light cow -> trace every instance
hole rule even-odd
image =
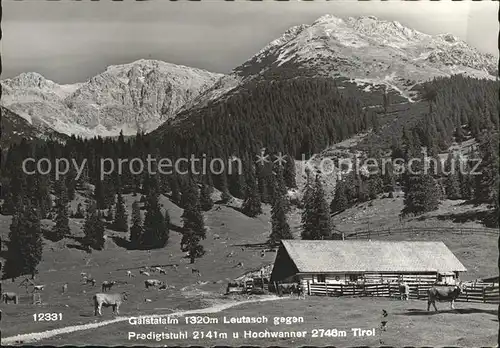
[[[122,294],[116,293],[111,294],[107,293],[106,294],[102,293],[98,293],[93,296],[95,316],[99,315],[100,317],[102,314],[102,307],[112,307],[115,314],[119,314],[119,308],[122,303],[127,300],[127,292],[120,293]]]
[[[154,287],[161,286],[163,283],[161,281],[154,279],[149,279],[144,281],[146,289],[149,289],[149,287]]]
[[[462,292],[464,288],[464,284],[459,282],[459,285],[453,286],[434,286],[430,288],[427,292],[428,296],[428,304],[427,311],[429,311],[432,304],[436,312],[438,311],[436,306],[435,301],[451,301],[451,309],[454,309],[454,301],[459,297]]]

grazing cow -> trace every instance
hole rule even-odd
[[[86,274],[88,273],[82,272],[81,271],[81,276],[84,278],[86,278],[90,276],[91,275]]]
[[[400,299],[403,300],[408,300],[409,298],[410,287],[409,286],[407,283],[400,283],[399,286]]]
[[[133,273],[131,271],[127,271],[126,275],[128,276],[126,277],[134,277]]]
[[[463,283],[459,283],[459,285],[453,286],[434,286],[430,288],[427,292],[428,296],[428,304],[427,311],[429,311],[431,304],[434,306],[436,312],[438,311],[436,306],[435,301],[451,301],[451,309],[454,309],[454,301],[459,297],[462,292],[464,287]]]
[[[111,289],[116,283],[115,281],[104,281],[102,284],[101,290],[104,292],[105,292]]]
[[[156,267],[155,270],[156,271],[160,273],[161,274],[165,274],[166,276],[166,270],[160,267]]]
[[[92,284],[92,286],[95,286],[96,284],[96,280],[93,278],[86,278],[85,276],[84,280],[85,284]]]
[[[158,280],[154,279],[149,279],[144,281],[146,289],[149,289],[149,287],[156,287],[162,285],[162,282]]]
[[[201,272],[197,269],[191,269],[192,273],[196,273],[198,275],[196,276],[201,276]]]
[[[243,267],[243,262],[239,262],[235,267]]]
[[[230,253],[225,256],[227,257],[231,257],[235,255],[234,251],[231,251]]]
[[[19,303],[19,298],[16,292],[5,292],[3,293],[2,294],[2,303],[3,301],[6,305],[8,302],[9,301],[13,301],[15,305]]]
[[[66,293],[68,285],[66,282],[65,284],[63,284],[62,288],[62,292],[63,294]]]
[[[43,291],[44,287],[44,285],[34,285],[33,293],[34,292],[36,292]]]
[[[124,292],[120,294],[117,293],[111,294],[98,293],[93,296],[94,306],[95,312],[95,316],[99,315],[100,317],[102,314],[101,310],[102,306],[107,307],[113,307],[113,311],[115,314],[119,314],[119,308],[122,303],[127,300],[127,293]]]
[[[139,270],[140,274],[147,275],[145,276],[150,276],[150,273],[144,270],[140,270],[140,272]]]

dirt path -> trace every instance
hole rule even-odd
[[[117,317],[111,320],[107,320],[99,322],[79,325],[69,326],[56,329],[39,332],[23,334],[2,338],[2,345],[24,344],[49,338],[59,335],[80,331],[89,330],[112,324],[129,320],[132,317],[138,317],[140,318],[152,316],[166,317],[175,316],[182,316],[194,314],[217,313],[232,307],[248,303],[269,301],[281,299],[278,297],[266,297],[254,300],[234,301],[233,302],[217,304],[207,308],[203,308],[194,310],[182,311],[166,314],[158,314],[122,317]]]

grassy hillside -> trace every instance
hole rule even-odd
[[[249,218],[236,209],[241,202],[236,200],[228,205],[216,205],[212,210],[204,214],[207,228],[207,238],[203,243],[207,254],[192,266],[180,248],[180,232],[182,209],[161,195],[160,203],[169,211],[171,218],[171,230],[169,244],[163,249],[147,251],[127,250],[124,246],[129,234],[107,230],[105,250],[95,251],[90,254],[78,249],[83,219],[70,219],[72,237],[55,243],[45,239],[43,260],[40,265],[36,283],[46,285],[42,298],[44,305],[40,307],[32,306],[30,297],[19,285],[23,278],[18,278],[13,284],[9,280],[3,281],[2,291],[15,291],[22,294],[20,306],[1,304],[4,317],[10,319],[2,321],[2,336],[7,337],[21,333],[37,332],[69,325],[95,322],[91,300],[92,294],[100,290],[99,286],[103,280],[117,280],[127,283],[115,285],[114,291],[130,291],[130,300],[122,307],[122,314],[127,315],[166,313],[181,309],[190,309],[208,306],[211,299],[220,299],[228,280],[236,278],[246,272],[272,263],[276,255],[272,252],[265,252],[262,257],[259,244],[265,242],[270,232],[270,208],[264,205],[264,213],[256,218]],[[402,195],[397,195],[394,199],[381,198],[357,206],[335,217],[336,228],[347,232],[356,230],[420,226],[479,227],[479,223],[475,221],[463,222],[460,217],[486,208],[465,205],[460,201],[444,201],[439,210],[401,223],[398,217],[402,204]],[[460,236],[448,234],[425,235],[391,237],[415,240],[442,240],[468,269],[464,279],[474,279],[497,274],[496,262],[498,255],[496,243],[491,236],[475,235]],[[36,312],[59,312],[63,314],[63,322],[33,322],[32,315]],[[144,279],[165,280],[175,288],[164,291],[144,290]],[[289,221],[295,238],[300,235],[300,210],[295,207],[289,215]],[[164,266],[168,270],[166,275],[153,274],[149,277],[139,275],[140,266]],[[7,240],[11,216],[0,216],[0,238]],[[97,280],[97,288],[81,284],[80,272],[88,273]],[[125,199],[129,216],[133,201],[140,198],[126,195]],[[83,333],[51,343],[74,342],[73,338],[88,334]],[[353,319],[373,315],[364,312],[362,305]],[[116,334],[109,344],[119,344],[123,337],[113,330]],[[73,211],[84,198],[79,194],[72,204]],[[68,293],[60,294],[61,285],[68,282]],[[43,220],[43,226],[48,230],[54,223],[48,220]],[[312,299],[309,305],[320,309],[319,300]],[[103,310],[105,318],[111,318],[111,308]],[[131,270],[136,276],[132,278],[126,278],[126,270]],[[201,271],[200,278],[191,272],[192,267]],[[411,321],[411,314],[401,314],[405,318]],[[293,305],[287,311],[293,313],[297,311]],[[178,264],[178,271],[170,266]],[[418,302],[419,308],[424,306],[424,302]],[[243,262],[243,267],[236,267],[239,262]],[[376,309],[381,305],[373,302]],[[257,314],[260,307],[254,307]],[[359,341],[368,344],[372,341]]]

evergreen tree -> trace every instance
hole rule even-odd
[[[314,204],[313,206],[314,189],[312,181],[312,175],[310,170],[306,167],[306,182],[305,186],[302,200],[301,205],[303,209],[301,217],[301,239],[310,239],[314,233],[315,228],[313,218],[313,214]]]
[[[165,222],[164,216],[161,211],[158,199],[159,197],[157,193],[153,190],[147,198],[146,203],[146,213],[144,222],[143,245],[146,249],[163,248],[168,243],[169,235],[169,230]]]
[[[113,226],[116,231],[127,232],[128,230],[128,217],[127,212],[125,207],[125,203],[122,195],[120,191],[119,191],[117,195],[117,199],[115,217],[114,216]]]
[[[57,189],[56,190],[57,197],[56,204],[56,214],[55,224],[52,229],[52,233],[54,240],[58,241],[62,240],[65,236],[70,234],[68,211],[67,207],[68,201],[66,186],[65,181],[59,180],[56,185]]]
[[[312,197],[308,198],[309,201],[304,208],[307,211],[305,225],[303,222],[303,228],[302,239],[318,240],[331,239],[332,235],[332,226],[329,207],[326,201],[324,191],[318,174],[315,179],[313,194],[312,192]]]
[[[68,199],[69,202],[73,201],[75,198],[76,180],[76,176],[77,174],[75,169],[74,166],[70,165],[70,168],[66,177],[66,184]]]
[[[283,239],[293,239],[287,220],[286,211],[285,212],[286,207],[284,199],[284,196],[276,196],[273,201],[273,204],[271,212],[271,218],[272,230],[269,238],[269,242],[271,246],[276,246]],[[279,189],[275,183],[274,191],[279,191]]]
[[[132,208],[132,225],[130,229],[130,243],[132,247],[136,249],[141,247],[142,243],[144,229],[143,228],[142,220],[139,201],[134,201]]]
[[[211,188],[206,184],[202,184],[200,192],[200,201],[201,209],[204,211],[208,211],[213,208],[214,204],[214,203],[211,197]]]
[[[462,198],[461,193],[459,177],[459,166],[457,165],[459,160],[457,156],[453,156],[451,152],[445,164],[445,174],[446,176],[444,181],[444,185],[447,198],[453,200],[460,199]]]
[[[441,193],[435,180],[430,174],[423,174],[421,175],[415,175],[410,177],[409,184],[409,188],[407,192],[405,192],[404,203],[404,207],[401,213],[402,216],[413,215],[420,215],[424,213],[438,209]]]
[[[463,198],[461,199],[470,200],[474,199],[473,189],[474,185],[474,180],[473,175],[470,175],[470,171],[471,169],[467,160],[461,160],[458,163],[458,167],[457,171],[458,179],[460,187],[460,196]]]
[[[330,213],[333,214],[341,212],[345,210],[349,207],[348,199],[346,195],[346,191],[345,182],[341,180],[338,180],[336,185],[334,197],[331,202],[330,207]]]
[[[42,258],[43,246],[40,218],[37,210],[28,203],[26,206],[18,205],[15,210],[10,228],[8,247],[4,272],[4,278],[13,278],[25,274],[31,274],[32,280],[37,272],[36,269]]]
[[[250,217],[255,217],[262,214],[262,208],[260,198],[260,196],[257,185],[253,169],[249,175],[247,179],[245,194],[245,200],[242,205],[242,212],[246,215]]]
[[[97,178],[95,185],[94,194],[94,198],[96,202],[96,209],[100,210],[105,209],[106,209],[106,203],[104,190],[103,183],[100,179],[101,178]]]
[[[295,163],[293,159],[290,155],[286,155],[286,161],[284,164],[284,170],[283,174],[284,180],[286,187],[292,189],[297,188],[296,179],[296,172]]]
[[[182,215],[183,227],[183,234],[181,242],[181,251],[189,253],[190,262],[194,264],[195,259],[204,255],[204,249],[200,242],[201,240],[206,238],[206,229],[205,229],[203,216],[200,209],[200,205],[198,193],[196,185],[194,181],[190,178],[184,189],[182,197],[184,211]]]
[[[290,211],[290,204],[288,196],[288,191],[285,184],[283,176],[283,167],[279,165],[276,165],[273,174],[271,178],[271,203],[274,204],[274,200],[279,199],[283,200],[282,204],[286,214]]]
[[[370,177],[368,181],[368,195],[370,199],[376,199],[378,195],[379,194],[383,192],[383,181],[380,175],[376,174],[371,176]]]
[[[83,230],[85,237],[83,243],[89,253],[93,249],[98,250],[102,250],[105,242],[104,237],[105,227],[100,213],[97,209],[96,204],[91,202],[88,208],[86,218],[84,223]]]
[[[477,170],[476,170],[479,174],[475,176],[475,182],[474,199],[478,202],[493,204],[496,191],[498,190],[499,180],[499,153],[498,134],[491,134],[490,131],[482,134],[479,147],[479,153],[482,160]]]

